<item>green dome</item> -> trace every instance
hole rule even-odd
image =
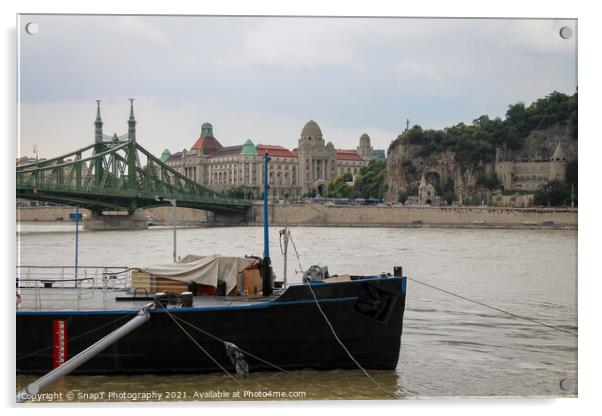
[[[160,159],[163,162],[165,162],[171,155],[170,151],[167,149],[165,149],[162,153]]]
[[[213,137],[212,127],[213,129],[212,123],[206,122],[202,124],[201,129],[201,137]]]
[[[253,142],[249,139],[244,143],[240,155],[257,155],[257,151],[255,146]]]

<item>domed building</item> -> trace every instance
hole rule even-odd
[[[371,145],[370,137],[365,133],[361,135],[359,142],[359,146],[357,148],[357,152],[364,160],[369,161],[374,158],[374,151]]]
[[[207,122],[202,124],[200,137],[195,141],[191,148],[168,156],[166,163],[196,182],[215,190],[222,191],[238,186],[248,186],[256,198],[260,196],[263,188],[263,157],[267,151],[270,156],[268,178],[270,196],[276,198],[299,197],[314,189],[323,196],[329,182],[337,176],[344,173],[350,173],[355,177],[361,168],[366,165],[372,149],[368,135],[361,136],[358,150],[348,150],[336,149],[332,142],[326,143],[320,126],[312,119],[302,127],[298,142],[298,148],[292,150],[276,145],[255,144],[249,138],[242,145],[224,146],[213,136],[213,126]],[[359,149],[367,156],[360,156]]]
[[[211,123],[206,122],[202,124],[201,129],[201,135],[193,145],[190,150],[197,150],[201,153],[208,155],[213,153],[223,147],[219,141],[213,136],[213,127]]]
[[[253,143],[249,138],[244,144],[243,146],[240,154],[243,156],[256,156],[258,155],[256,146]]]
[[[306,139],[310,141],[312,140],[312,136],[314,141],[319,141],[319,140],[323,141],[323,137],[322,132],[318,124],[314,121],[310,119],[304,126],[301,132],[301,139]]]
[[[306,193],[312,189],[316,189],[318,194],[323,195],[329,181],[336,176],[336,151],[332,144],[326,145],[319,125],[314,121],[310,120],[302,128],[298,142],[298,159],[300,176],[299,180],[302,194]]]

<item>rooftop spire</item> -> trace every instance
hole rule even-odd
[[[130,102],[130,114],[128,122],[128,134],[129,140],[134,141],[136,140],[136,127],[135,129],[136,121],[134,115],[134,111],[133,106],[134,98],[129,98]]]
[[[101,100],[96,100],[97,104],[97,114],[95,122],[95,141],[100,143],[103,139],[103,134],[102,129],[103,123],[101,119],[100,106],[100,104]]]
[[[129,121],[135,121],[133,105],[135,98],[129,98],[131,106],[130,108],[130,112]]]
[[[96,100],[97,104],[97,115],[96,120],[97,122],[101,121],[100,104],[101,100]]]

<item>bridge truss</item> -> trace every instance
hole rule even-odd
[[[187,207],[228,214],[245,214],[252,203],[248,200],[227,198],[189,179],[164,163],[127,136],[105,138],[90,145],[61,156],[16,167],[16,198],[30,199],[87,208],[99,215],[103,211],[128,211],[131,215],[137,208],[147,208],[171,204],[170,200],[177,200],[177,207]]]

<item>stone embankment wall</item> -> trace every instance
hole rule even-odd
[[[184,225],[188,224],[192,225],[196,224],[207,223],[208,219],[206,211],[188,208],[176,208],[176,220],[178,224]],[[158,207],[156,208],[141,210],[149,215],[152,223],[158,225],[173,225],[173,207]]]
[[[16,209],[16,217],[17,221],[38,221],[42,222],[51,221],[69,221],[69,213],[75,213],[75,207],[22,207]],[[80,213],[84,214],[84,216],[90,216],[91,212],[86,209],[80,209]]]
[[[306,226],[354,226],[377,227],[414,227],[427,226],[471,228],[577,228],[577,209],[535,209],[460,207],[402,207],[350,206],[331,206],[318,204],[290,205],[275,204],[270,207],[269,220],[272,224],[283,224],[286,218],[289,225]],[[253,217],[256,224],[263,224],[263,207],[256,204],[253,208]]]
[[[577,209],[561,209],[513,208],[491,207],[486,208],[472,207],[381,207],[369,206],[333,206],[318,204],[270,204],[269,220],[272,225],[283,225],[286,219],[289,225],[300,226],[428,227],[491,228],[576,228],[578,216]],[[253,206],[247,221],[237,219],[233,222],[221,221],[212,214],[204,211],[185,208],[177,208],[177,221],[179,225],[259,225],[263,224],[263,206],[259,203]],[[17,221],[54,221],[59,220],[68,221],[70,212],[75,212],[73,207],[47,207],[43,208],[17,208]],[[154,225],[171,225],[173,212],[171,206],[142,210]],[[89,216],[90,211],[80,210]]]
[[[75,212],[75,207],[35,207],[27,208],[23,207],[16,210],[17,221],[37,221],[41,222],[48,221],[69,221],[69,213]],[[155,208],[140,210],[140,214],[145,215],[149,218],[150,222],[157,225],[171,225],[173,222],[173,207],[158,207]],[[188,208],[177,208],[176,212],[177,223],[181,225],[207,223],[207,212]],[[88,219],[91,215],[91,211],[84,209],[79,209]]]

